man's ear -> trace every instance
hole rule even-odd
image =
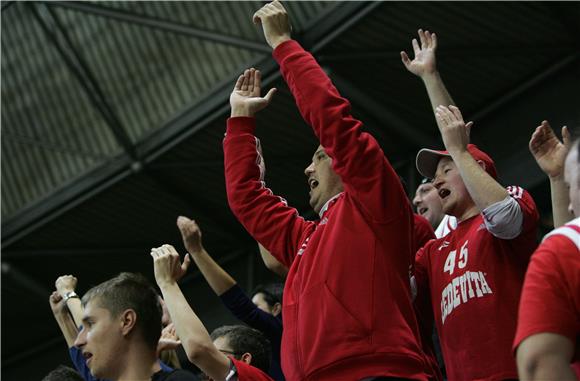
[[[135,311],[132,309],[127,309],[121,313],[120,317],[121,329],[123,336],[127,336],[133,329],[135,326],[137,320],[137,316]]]
[[[243,354],[240,359],[241,359],[241,361],[245,362],[245,363],[250,365],[252,360],[252,355],[249,353],[247,352]]]
[[[282,309],[282,307],[281,303],[275,303],[273,307],[272,308],[272,314],[273,316],[277,316],[281,313]]]
[[[485,172],[486,170],[486,166],[485,162],[481,160],[477,160],[477,163],[482,167]]]

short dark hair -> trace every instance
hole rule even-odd
[[[137,316],[135,327],[140,332],[143,339],[152,349],[156,348],[160,337],[162,326],[161,322],[162,312],[157,293],[150,283],[143,275],[133,273],[123,272],[115,277],[100,284],[92,288],[83,296],[82,300],[83,308],[90,300],[96,300],[99,306],[106,309],[115,317],[128,309],[134,310]]]
[[[271,308],[277,303],[282,303],[284,285],[281,283],[271,283],[264,285],[258,285],[253,291],[252,295],[257,295],[255,294],[261,293],[264,295],[264,299]]]
[[[234,353],[234,358],[239,359],[245,353],[250,353],[252,357],[251,365],[265,372],[269,372],[272,352],[270,342],[263,333],[255,329],[242,325],[227,325],[215,329],[211,334],[212,342],[221,337],[225,337],[228,341],[228,343]]]
[[[60,365],[45,376],[41,381],[84,381],[83,377],[75,370],[69,367],[62,365]]]

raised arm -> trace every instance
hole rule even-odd
[[[481,166],[471,155],[467,150],[467,146],[469,142],[469,130],[470,126],[466,125],[459,109],[454,106],[447,107],[443,106],[439,106],[436,110],[436,119],[445,147],[451,156],[461,175],[463,181],[470,195],[480,212],[491,205],[502,201],[509,197],[507,190],[485,171]]]
[[[288,15],[280,1],[273,1],[256,12],[253,21],[261,23],[266,40],[273,49],[274,58],[280,64],[281,72],[293,95],[299,110],[304,119],[313,129],[326,153],[332,160],[332,168],[340,177],[346,192],[358,200],[359,204],[369,217],[375,221],[383,223],[401,218],[401,213],[410,211],[408,203],[398,177],[388,162],[376,140],[369,134],[362,131],[363,124],[351,115],[351,104],[342,97],[312,55],[304,50],[296,41],[290,39],[290,27]]]
[[[226,186],[229,206],[236,217],[253,237],[278,256],[277,259],[289,267],[292,263],[300,244],[307,237],[309,226],[312,230],[315,224],[306,221],[298,215],[297,210],[288,206],[282,198],[276,196],[265,186],[264,177],[265,172],[260,143],[254,135],[255,125],[254,114],[268,105],[275,90],[271,89],[265,97],[261,97],[261,81],[260,72],[252,68],[245,71],[238,79],[230,97],[231,116],[228,120],[226,136],[223,143]]]
[[[181,262],[179,255],[171,245],[164,245],[160,247],[152,249],[151,254],[153,258],[155,279],[163,295],[167,307],[179,338],[180,338],[189,360],[211,378],[217,380],[224,380],[228,374],[230,366],[230,360],[216,348],[203,324],[191,308],[180,289],[177,282],[185,273],[187,269],[187,264]]]
[[[234,286],[236,282],[224,269],[219,266],[207,252],[203,246],[202,241],[202,234],[200,229],[195,221],[181,215],[177,220],[177,225],[180,231],[184,245],[187,250],[200,271],[214,292],[219,296]],[[189,258],[186,254],[185,261],[189,262]]]
[[[412,44],[414,53],[414,57],[412,61],[404,50],[400,52],[403,63],[409,72],[421,78],[427,91],[433,111],[440,105],[449,106],[455,104],[445,86],[437,68],[436,60],[437,38],[436,34],[420,29],[418,31],[420,45],[416,38],[412,40]]]
[[[266,267],[271,271],[283,278],[287,278],[286,277],[288,273],[288,268],[279,261],[263,246],[259,243],[258,243],[260,255]]]
[[[69,312],[63,299],[60,294],[56,290],[49,296],[49,303],[54,316],[57,323],[69,348],[74,347],[74,343],[78,334],[78,329],[73,320]]]
[[[563,141],[560,141],[547,121],[542,121],[541,125],[537,127],[531,137],[529,144],[529,148],[537,163],[544,173],[548,176],[550,183],[552,208],[554,228],[561,226],[575,217],[568,211],[568,207],[570,200],[568,190],[564,181],[564,163],[571,144],[571,137],[566,126],[562,127],[562,135]]]

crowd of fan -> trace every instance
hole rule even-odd
[[[254,135],[256,113],[270,105],[276,89],[261,95],[260,71],[250,68],[239,77],[230,98],[231,112],[223,145],[227,193],[230,209],[259,244],[265,266],[286,279],[284,283],[260,287],[249,297],[203,248],[201,231],[195,221],[181,216],[176,221],[188,253],[182,258],[170,244],[151,249],[155,278],[161,297],[141,274],[123,273],[89,290],[81,299],[75,292],[78,280],[72,275],[59,276],[49,303],[67,343],[76,371],[62,366],[50,373],[44,380],[241,380],[510,380],[564,380],[580,378],[580,217],[580,176],[579,145],[564,126],[560,141],[546,120],[532,133],[529,149],[550,180],[554,227],[538,246],[537,233],[539,214],[530,193],[518,186],[500,186],[493,160],[470,141],[471,122],[465,123],[439,75],[436,64],[437,36],[419,29],[419,40],[413,38],[414,59],[401,52],[404,67],[424,81],[445,150],[421,149],[416,158],[417,170],[425,177],[410,203],[400,180],[373,136],[362,131],[362,123],[350,114],[350,103],[341,96],[313,57],[291,38],[289,18],[281,3],[275,0],[255,12],[254,23],[259,24],[305,121],[312,127],[321,144],[305,172],[310,190],[310,204],[321,219],[308,222],[264,185],[265,168],[259,141]],[[227,308],[245,325],[222,326],[209,334],[183,295],[178,282],[193,261]]]

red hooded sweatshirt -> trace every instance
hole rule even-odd
[[[318,222],[306,221],[282,199],[274,195],[264,184],[260,167],[259,141],[254,137],[255,119],[246,117],[230,118],[224,143],[225,174],[228,199],[232,211],[252,236],[289,268],[284,292],[283,309],[284,326],[281,351],[282,368],[287,380],[356,380],[376,376],[385,376],[424,380],[426,364],[420,345],[419,335],[411,298],[409,275],[410,259],[414,253],[412,209],[397,175],[372,136],[362,131],[362,123],[351,116],[349,102],[341,96],[312,56],[294,40],[279,45],[274,52],[274,56],[305,120],[313,129],[326,153],[332,160],[332,168],[341,178],[345,190],[323,206]]]

